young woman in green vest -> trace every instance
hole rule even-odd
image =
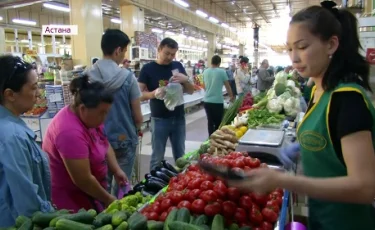
[[[369,65],[359,53],[360,44],[357,31],[357,22],[355,16],[343,9],[333,8],[334,2],[323,2],[322,6],[311,6],[299,12],[293,16],[288,30],[287,43],[293,66],[304,77],[311,77],[315,83],[308,111],[297,129],[298,144],[293,144],[281,152],[281,157],[286,166],[290,166],[300,154],[304,175],[292,175],[265,168],[250,171],[251,179],[241,182],[230,182],[230,184],[239,188],[260,193],[266,193],[280,187],[309,197],[309,213],[308,217],[310,230],[375,230],[375,213],[372,204],[375,197],[375,159],[374,148],[375,126],[375,110],[370,100],[366,95],[366,91],[371,91],[369,84]]]

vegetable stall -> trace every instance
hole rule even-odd
[[[272,151],[263,146],[261,151],[253,146],[244,148],[243,141],[250,133],[268,131],[283,132],[283,142],[288,133],[294,133],[292,123],[284,120],[292,121],[300,111],[299,101],[300,93],[296,84],[287,79],[287,75],[279,73],[272,88],[268,92],[255,95],[247,94],[239,98],[227,109],[220,128],[211,135],[208,140],[204,142],[198,150],[186,154],[175,162],[175,166],[165,160],[154,170],[146,174],[144,180],[135,186],[122,198],[114,202],[102,212],[98,213],[94,210],[81,210],[77,213],[71,213],[67,210],[58,210],[52,213],[45,213],[37,212],[31,217],[19,216],[14,227],[8,229],[38,229],[77,230],[81,229],[122,230],[128,229],[133,230],[203,230],[207,229],[218,230],[245,230],[249,229],[258,230],[284,229],[287,219],[289,193],[280,189],[262,195],[250,192],[243,192],[234,187],[230,187],[222,178],[207,173],[197,164],[198,160],[228,167],[232,170],[244,172],[259,167],[274,167],[275,161],[268,162],[268,158],[261,158],[259,154],[273,154],[277,160],[276,147],[272,147]]]

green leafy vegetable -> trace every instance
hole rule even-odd
[[[266,109],[255,109],[248,111],[248,128],[256,128],[257,126],[264,125],[279,124],[284,121],[285,117],[284,115],[280,114],[272,113],[270,112]]]

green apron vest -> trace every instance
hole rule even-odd
[[[363,88],[356,84],[341,84],[334,90],[329,92],[325,92],[321,97],[310,109],[306,114],[297,131],[297,135],[301,148],[301,158],[304,174],[309,177],[324,178],[346,176],[347,174],[346,166],[339,159],[336,154],[330,137],[328,119],[331,97],[334,92],[351,91],[355,91],[361,93],[372,115],[374,122],[375,120],[375,110],[371,102],[367,96]],[[375,210],[371,205],[340,203],[314,199],[309,199],[309,230],[375,230]],[[375,121],[373,129],[372,127],[373,140],[375,140]],[[311,93],[314,94],[315,86]]]

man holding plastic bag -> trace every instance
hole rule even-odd
[[[164,158],[166,145],[168,138],[170,139],[174,159],[181,157],[185,152],[186,127],[184,106],[183,93],[193,94],[194,90],[194,86],[189,82],[188,77],[184,68],[180,62],[173,61],[178,50],[178,43],[174,40],[170,38],[164,38],[161,42],[158,48],[158,59],[154,62],[150,62],[142,67],[138,81],[142,94],[142,100],[150,100],[151,120],[152,144],[152,153],[150,165],[151,170],[156,168]]]

